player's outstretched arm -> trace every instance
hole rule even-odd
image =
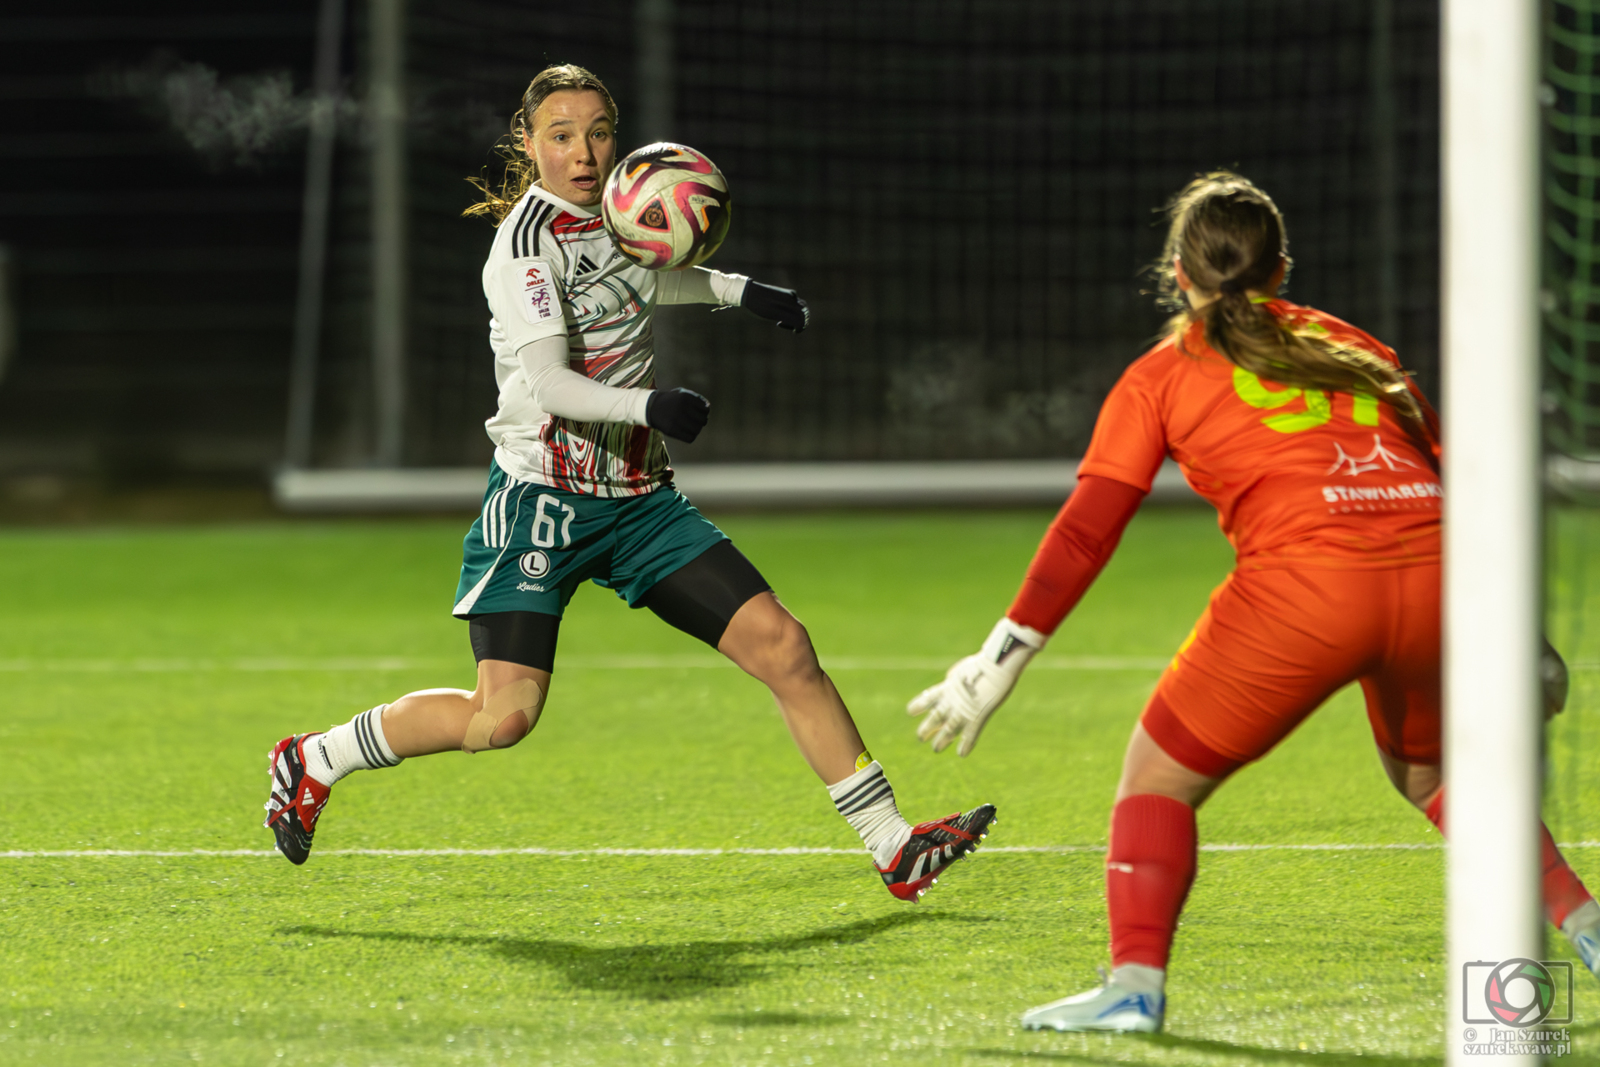
[[[756,315],[773,321],[780,327],[797,333],[803,331],[810,321],[808,304],[793,290],[762,283],[738,274],[727,274],[702,267],[662,274],[657,284],[657,302],[663,304],[706,303],[742,307]]]
[[[768,285],[751,279],[746,283],[739,305],[759,316],[773,321],[781,328],[797,333],[802,332],[809,323],[810,314],[808,304],[794,290]]]
[[[995,627],[979,652],[952,665],[944,681],[924,691],[907,705],[910,715],[928,714],[917,733],[922,740],[932,740],[936,753],[960,737],[959,755],[970,753],[989,717],[1007,698],[1029,660],[1044,644],[1088,588],[1113,553],[1123,531],[1145,497],[1144,489],[1110,478],[1086,474],[1046,532],[1011,608]]]
[[[943,681],[923,691],[907,705],[908,714],[927,716],[918,728],[918,739],[930,742],[937,753],[959,738],[958,755],[965,757],[972,751],[987,721],[1010,694],[1027,663],[1048,639],[1047,635],[1002,616],[978,653],[965,657],[951,667]]]

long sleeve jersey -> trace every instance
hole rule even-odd
[[[1419,424],[1369,395],[1303,389],[1263,380],[1210,349],[1197,323],[1182,338],[1168,337],[1131,365],[1107,397],[1079,471],[1080,484],[1046,535],[1008,617],[1045,633],[1052,633],[1105,565],[1165,457],[1175,458],[1191,488],[1213,505],[1242,569],[1370,569],[1434,563],[1441,557],[1441,500],[1438,419],[1413,387],[1426,417]],[[1320,311],[1274,299],[1267,308],[1300,330],[1331,336],[1397,363],[1391,350],[1354,327]]]
[[[617,253],[597,212],[572,204],[533,186],[500,226],[482,273],[499,394],[498,412],[485,423],[499,465],[513,478],[604,498],[646,494],[672,479],[668,455],[662,435],[646,426],[645,407],[654,384],[652,315],[658,303],[739,303],[747,278],[701,269],[673,272],[648,271]]]

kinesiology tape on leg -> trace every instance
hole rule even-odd
[[[539,717],[546,693],[533,679],[523,678],[498,689],[487,698],[482,709],[476,712],[468,724],[462,746],[463,751],[473,753],[493,748],[492,739],[502,723],[514,714],[523,713],[527,723],[527,732],[531,732]]]

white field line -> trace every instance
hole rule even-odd
[[[387,858],[474,857],[536,856],[541,857],[649,857],[832,856],[861,857],[861,848],[787,847],[783,848],[628,848],[558,849],[552,848],[318,849],[320,857],[345,856]],[[20,850],[0,851],[0,859],[76,858],[260,858],[277,856],[274,850],[243,849],[229,850],[150,850],[90,849],[86,850]],[[1313,844],[1251,844],[1223,843],[1199,845],[1201,852],[1350,852],[1437,851],[1444,847],[1442,843]],[[977,855],[1105,853],[1105,846],[1085,845],[1047,845],[1043,846],[996,846],[983,848]],[[1561,843],[1563,850],[1600,848],[1600,841]]]
[[[200,659],[172,658],[90,659],[28,658],[0,659],[0,673],[44,672],[67,673],[334,672],[375,672],[462,668],[465,659],[387,657]],[[738,669],[726,658],[703,656],[572,656],[559,658],[556,670],[627,670]],[[1035,670],[1088,671],[1143,671],[1164,669],[1167,659],[1154,657],[1083,656],[1034,659],[1030,667]],[[822,657],[824,668],[840,671],[945,671],[956,657]]]
[[[0,658],[0,673],[48,672],[53,673],[186,673],[219,672],[259,673],[296,672],[382,672],[459,669],[465,665],[464,658],[390,657],[377,657],[192,659],[188,658],[68,659],[56,658]],[[736,669],[732,662],[724,658],[704,656],[575,656],[561,657],[556,670],[661,670]],[[1032,671],[1134,672],[1163,670],[1169,661],[1165,657],[1116,656],[1036,657],[1029,666]],[[824,657],[820,660],[826,669],[837,671],[945,671],[956,657]],[[1573,672],[1600,672],[1600,661],[1579,661],[1568,665]]]

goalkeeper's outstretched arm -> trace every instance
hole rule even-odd
[[[1113,479],[1090,475],[1082,479],[1047,531],[1010,609],[995,626],[979,652],[955,663],[941,682],[918,695],[908,704],[908,714],[927,715],[917,732],[937,753],[959,738],[958,754],[969,755],[990,715],[1006,700],[1027,664],[1081,598],[1112,555],[1125,528],[1145,496],[1144,490]]]

